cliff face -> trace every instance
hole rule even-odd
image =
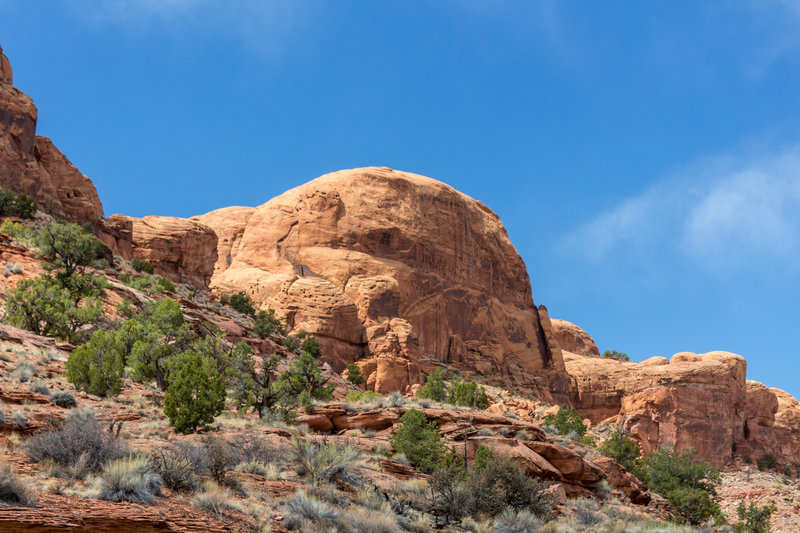
[[[0,186],[18,192],[23,192],[33,197],[41,209],[56,217],[80,224],[89,223],[102,241],[114,251],[126,255],[130,253],[130,237],[125,228],[108,224],[103,217],[103,208],[94,184],[74,166],[55,146],[50,139],[36,135],[37,109],[30,97],[11,85],[13,78],[9,62],[0,48]]]
[[[800,455],[800,404],[787,393],[746,379],[746,360],[741,356],[726,352],[712,352],[704,354],[680,353],[670,357],[654,357],[639,363],[583,356],[564,350],[565,367],[575,383],[571,403],[595,424],[607,420],[619,423],[629,430],[646,454],[662,447],[695,448],[703,457],[719,466],[730,463],[734,458],[747,454],[754,458],[772,452],[780,462],[796,462]],[[556,332],[565,327],[576,334],[574,324],[553,321]],[[578,337],[592,339],[581,329]]]
[[[11,85],[12,77],[7,58],[0,51],[0,186],[28,194],[34,198],[42,209],[53,215],[73,222],[97,225],[103,217],[103,210],[95,187],[47,138],[36,135],[37,109],[29,97]]]
[[[213,229],[219,237],[218,257],[210,287],[221,293],[243,290],[262,306],[275,308],[285,316],[291,328],[313,331],[324,343],[336,368],[355,360],[365,369],[370,385],[381,391],[397,390],[420,381],[418,360],[421,356],[451,361],[497,379],[546,391],[552,381],[557,396],[567,397],[564,368],[560,353],[550,349],[542,322],[532,299],[530,281],[524,264],[512,245],[498,216],[483,204],[434,179],[384,168],[364,168],[331,173],[291,190],[254,209],[230,208],[194,218]]]

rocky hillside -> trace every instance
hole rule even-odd
[[[664,448],[694,449],[709,463],[730,470],[722,480],[729,518],[740,494],[751,494],[764,504],[764,492],[750,491],[747,459],[769,457],[789,476],[780,481],[791,488],[800,458],[800,404],[789,394],[746,379],[746,359],[728,352],[682,353],[636,363],[601,357],[595,341],[576,324],[549,318],[546,307],[534,305],[529,274],[497,215],[485,205],[434,179],[381,167],[345,170],[324,175],[255,207],[227,207],[194,218],[105,216],[95,186],[46,138],[36,135],[37,110],[30,98],[13,86],[11,66],[0,50],[0,187],[32,196],[41,210],[23,229],[35,234],[55,218],[90,225],[104,246],[105,263],[90,271],[108,284],[99,318],[81,332],[120,328],[123,300],[133,303],[132,313],[142,313],[149,301],[171,298],[198,339],[218,330],[227,351],[240,341],[250,346],[261,369],[274,353],[283,371],[303,356],[290,344],[299,332],[309,332],[320,342],[324,378],[338,385],[332,401],[305,403],[293,427],[261,421],[260,416],[228,401],[223,414],[206,430],[216,441],[175,434],[162,413],[165,391],[127,369],[119,396],[102,397],[78,391],[64,377],[64,361],[75,346],[4,325],[0,326],[0,398],[14,413],[0,405],[2,459],[12,466],[0,476],[23,475],[43,506],[25,511],[0,509],[0,525],[9,530],[46,531],[66,527],[100,530],[316,530],[299,518],[297,505],[330,507],[327,521],[346,531],[380,506],[388,517],[384,531],[505,531],[500,514],[473,525],[455,520],[456,513],[442,504],[437,483],[421,465],[411,466],[392,442],[406,413],[418,410],[447,446],[456,448],[469,466],[479,463],[479,449],[510,459],[528,478],[546,481],[547,500],[556,508],[550,530],[624,530],[639,520],[664,518],[676,510],[633,475],[640,463],[623,466],[597,450],[619,426],[645,456]],[[29,454],[29,435],[61,430],[77,407],[90,407],[103,425],[125,421],[125,450],[181,455],[180,449],[213,456],[214,446],[235,447],[248,439],[269,444],[263,457],[236,453],[225,471],[202,475],[191,498],[176,487],[141,509],[86,502],[101,492],[101,480],[65,473]],[[46,271],[35,245],[0,234],[0,257],[6,265],[0,284],[3,294]],[[424,381],[442,370],[456,383],[484,386],[488,392],[483,410],[460,408],[415,397]],[[305,443],[356,450],[346,473],[323,491],[302,462]],[[274,309],[286,332],[258,335],[254,317],[222,304],[221,298],[240,293],[261,309]],[[577,408],[577,434],[550,428],[560,403]],[[364,376],[364,391],[343,379],[347,364],[355,364]],[[156,277],[143,276],[131,267],[133,258],[151,268]],[[230,486],[199,489],[200,481],[221,483],[228,478]],[[316,503],[297,503],[306,488]],[[779,507],[784,524],[793,508],[789,504]],[[71,405],[58,405],[53,398],[72,395]],[[154,290],[158,275],[177,284],[164,283]],[[380,493],[377,505],[364,490]],[[73,481],[68,491],[61,484],[65,476]]]

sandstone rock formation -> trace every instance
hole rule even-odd
[[[113,227],[103,220],[103,208],[93,183],[74,166],[53,144],[48,138],[36,135],[37,110],[30,97],[11,85],[12,80],[11,69],[7,59],[0,49],[0,186],[32,196],[41,209],[57,217],[81,224],[89,223],[104,243],[124,255],[131,248],[124,228]]]
[[[639,443],[645,454],[662,447],[695,448],[705,458],[718,466],[727,464],[737,457],[746,454],[756,457],[771,452],[781,461],[795,462],[800,451],[800,404],[785,392],[746,380],[746,360],[741,356],[725,352],[712,352],[704,354],[678,353],[670,358],[654,357],[639,363],[583,356],[564,350],[563,355],[567,370],[574,380],[573,404],[594,423],[610,419],[623,425]],[[559,328],[554,319],[554,331]]]
[[[368,377],[369,386],[381,391],[400,390],[420,381],[419,358],[448,360],[502,382],[533,387],[549,398],[548,385],[556,396],[565,400],[568,386],[560,353],[550,348],[537,308],[533,305],[529,275],[497,215],[483,204],[438,181],[418,175],[375,167],[334,172],[291,190],[254,209],[233,207],[193,218],[218,234],[218,254],[210,287],[219,294],[243,290],[261,306],[278,309],[294,332],[303,329],[316,333],[335,369],[357,360]]]
[[[123,226],[126,222],[130,224],[132,237],[132,257],[149,261],[154,267],[155,273],[171,279],[176,282],[190,284],[200,288],[207,287],[217,259],[217,236],[210,228],[195,221],[173,217],[149,216],[141,218],[125,217],[121,215],[115,215],[111,218],[115,226]]]
[[[7,58],[3,53],[2,47],[0,47],[0,83],[13,84],[13,75],[10,63]]]
[[[553,333],[561,349],[577,354],[582,354],[585,352],[595,355],[600,355],[599,349],[592,338],[582,329],[576,325],[565,320],[555,319],[551,319]]]
[[[0,83],[0,186],[31,195],[44,211],[73,222],[97,224],[103,217],[102,206],[94,186],[46,137],[36,136],[37,109],[29,97],[8,83]]]
[[[600,456],[589,459],[585,452],[581,453],[551,441],[538,425],[497,414],[485,412],[436,409],[422,409],[428,420],[435,422],[449,445],[455,444],[457,451],[465,450],[469,460],[473,462],[476,450],[480,446],[485,446],[497,455],[514,459],[521,468],[531,474],[565,484],[565,488],[572,494],[582,494],[581,490],[596,488],[602,479],[607,479],[612,488],[618,489],[637,503],[647,503],[650,498],[641,482],[628,473],[611,458]],[[374,409],[363,411],[354,410],[352,405],[334,403],[319,407],[300,415],[299,421],[308,425],[310,429],[320,432],[338,432],[356,428],[366,429],[388,434],[395,430],[407,408]]]

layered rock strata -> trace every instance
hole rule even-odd
[[[796,399],[783,391],[769,388],[759,383],[746,380],[746,360],[741,356],[726,352],[699,354],[684,352],[667,357],[653,357],[639,363],[583,356],[563,350],[565,365],[574,382],[572,404],[595,424],[607,420],[619,423],[629,430],[646,454],[663,447],[694,448],[705,458],[720,467],[745,454],[755,458],[767,453],[773,453],[780,462],[796,462],[800,454],[800,407]]]
[[[566,399],[568,385],[560,352],[551,348],[546,328],[532,299],[530,281],[524,263],[512,245],[498,216],[483,204],[434,179],[389,169],[374,167],[333,172],[283,194],[256,208],[224,208],[192,219],[215,230],[219,247],[210,288],[223,294],[242,290],[261,306],[277,309],[293,331],[306,330],[317,334],[333,367],[341,370],[347,362],[356,361],[367,376],[369,387],[382,391],[402,390],[421,381],[419,362],[421,357],[451,362],[509,385],[528,386],[548,397]]]

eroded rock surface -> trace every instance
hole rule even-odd
[[[565,320],[555,319],[551,319],[553,333],[561,349],[578,354],[582,354],[585,352],[595,355],[599,355],[600,353],[595,341],[582,329],[578,326]]]
[[[800,427],[790,421],[800,414],[796,400],[785,393],[746,380],[746,362],[742,356],[725,352],[712,352],[704,354],[679,353],[664,361],[655,359],[637,363],[590,357],[564,352],[566,366],[576,385],[573,401],[577,408],[595,423],[615,417],[636,439],[646,454],[661,447],[695,448],[705,458],[720,466],[730,463],[736,456],[747,453],[755,457],[768,452],[790,462],[798,459]],[[779,396],[783,393],[783,409],[779,411]]]
[[[218,254],[210,287],[221,294],[243,290],[261,306],[276,308],[295,332],[302,329],[315,333],[322,343],[326,356],[337,371],[353,360],[362,366],[370,387],[380,391],[402,390],[421,380],[420,357],[448,360],[504,383],[531,387],[544,395],[567,399],[568,385],[560,352],[550,349],[539,313],[533,303],[528,273],[497,215],[483,204],[436,180],[413,174],[375,167],[334,172],[291,190],[254,209],[230,207],[192,219],[212,228],[218,235]]]
[[[10,84],[13,80],[9,62],[0,49],[0,186],[30,195],[42,210],[56,217],[72,222],[91,225],[100,239],[110,248],[124,256],[130,251],[130,241],[123,228],[114,227],[104,220],[102,206],[94,184],[73,165],[55,146],[50,139],[36,135],[37,110],[31,98]]]
[[[153,265],[155,272],[176,282],[189,284],[202,288],[207,287],[217,259],[217,236],[210,228],[196,221],[174,217],[150,216],[135,218],[116,215],[112,218],[118,226],[124,221],[130,222],[132,234],[132,256],[149,262]]]

